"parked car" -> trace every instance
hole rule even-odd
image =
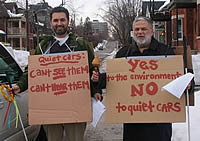
[[[102,43],[97,43],[99,44],[95,47],[94,52],[95,52],[99,50],[104,50],[106,47],[106,45],[108,41],[107,40],[103,40]]]
[[[8,84],[6,85],[12,84],[12,85],[16,83],[19,79],[23,72],[22,70],[12,55],[6,47],[0,42],[0,86],[3,84]],[[0,90],[0,141],[25,141],[25,139],[23,131],[19,120],[18,125],[18,126],[19,127],[15,128],[15,121],[10,123],[10,127],[9,129],[8,124],[7,120],[6,123],[3,127],[3,122],[6,112],[8,105],[8,103],[2,95]],[[25,130],[28,140],[32,141],[36,139],[40,130],[40,126],[36,125],[32,126],[28,125],[28,96],[27,91],[24,92],[19,94],[15,96],[15,98],[20,114]],[[11,119],[12,121],[15,117],[15,110],[13,106],[11,112]]]

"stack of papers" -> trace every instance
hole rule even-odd
[[[98,101],[96,101],[93,97],[92,100],[92,107],[93,119],[91,123],[95,128],[97,124],[105,110],[105,107],[102,102]]]

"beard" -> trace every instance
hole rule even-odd
[[[134,35],[133,34],[133,39],[134,39],[138,47],[143,48],[147,47],[147,44],[148,46],[151,42],[152,35],[145,35],[144,39],[142,40],[136,39],[138,38]]]
[[[54,33],[58,35],[63,35],[67,33],[68,29],[68,28],[63,25],[59,25],[61,26],[54,26],[53,29]],[[60,27],[63,27],[61,29],[57,29]]]

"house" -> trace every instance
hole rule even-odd
[[[10,43],[10,44],[14,49],[27,50],[26,39],[27,39],[26,23],[26,19],[24,15],[25,11],[17,6],[17,4],[13,2],[7,3],[6,3],[3,1],[1,1],[0,4],[0,11],[1,9],[0,16],[0,29],[6,32],[6,37],[3,39],[1,39],[2,41]],[[33,28],[31,24],[28,24],[29,28],[28,34],[29,44],[30,50],[34,48],[33,35]]]
[[[170,2],[167,7],[171,14],[171,20],[170,24],[168,21],[168,25],[167,30],[169,30],[168,36],[172,39],[168,41],[172,43],[170,44],[173,46],[183,46],[183,37],[185,36],[187,44],[193,50],[200,51],[200,40],[199,35],[200,37],[200,31],[199,33],[200,28],[199,24],[200,24],[199,12],[199,8],[198,3],[200,3],[200,1],[198,0],[170,0]]]
[[[161,42],[167,44],[165,38],[165,23],[161,20],[157,20],[156,18],[157,12],[161,6],[166,2],[162,0],[159,1],[154,1],[156,2],[148,1],[143,1],[142,4],[142,12],[141,14],[152,19],[154,22],[153,21],[154,31],[154,37]]]
[[[9,14],[8,16],[7,10],[5,6],[3,1],[0,1],[0,31],[1,29],[0,40],[1,42],[5,42],[6,40],[6,35],[5,37],[7,30],[6,25],[7,27],[7,21],[9,17]]]
[[[166,0],[166,2],[157,10],[150,11],[151,16],[152,20],[161,22],[159,26],[162,26],[164,30],[160,33],[162,34],[165,42],[164,43],[169,45],[172,46],[183,46],[184,44],[184,36],[186,40],[186,44],[192,49],[192,53],[199,52],[200,50],[200,0]]]
[[[159,17],[158,14],[156,18],[161,20],[165,22],[165,37],[166,43],[167,43],[171,46],[183,46],[184,44],[184,36],[186,40],[186,44],[191,48],[193,52],[199,52],[200,50],[200,0],[167,0],[163,6],[162,7],[158,12],[160,15]]]
[[[92,28],[92,31],[93,35],[102,34],[103,34],[105,38],[103,39],[107,39],[108,35],[108,26],[107,22],[100,22],[97,20],[93,20],[91,24]]]
[[[51,30],[50,20],[50,16],[49,14],[52,8],[53,7],[49,6],[47,2],[43,2],[45,3],[41,3],[33,4],[29,5],[30,9],[29,10],[33,17],[35,22],[36,22],[40,23],[44,25],[42,29],[41,27],[42,33],[43,33],[47,34],[52,33]]]
[[[30,4],[29,7],[30,7],[29,10],[30,16],[32,20],[34,29],[34,37],[35,45],[36,47],[39,43],[40,39],[40,37],[42,37],[46,35],[51,35],[53,33],[51,28],[50,21],[50,16],[49,14],[52,8],[52,7],[49,6],[47,2],[42,2],[40,3],[34,4]]]

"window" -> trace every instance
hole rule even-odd
[[[183,39],[183,18],[179,18],[178,21],[178,37],[179,41],[181,39]],[[176,19],[174,19],[171,23],[172,36],[173,40],[176,40],[177,38],[177,36],[176,31],[177,33],[176,27],[177,29]]]
[[[198,36],[200,36],[200,3],[198,6]]]
[[[174,22],[173,24],[174,20],[172,20],[171,23],[171,36],[173,40],[175,39],[174,30]]]
[[[10,82],[13,83],[17,82],[22,73],[22,71],[19,67],[16,62],[11,56],[5,49],[4,47],[0,46],[0,67],[1,65],[0,70],[0,84],[6,83],[7,85],[8,83],[8,79],[10,79]]]
[[[178,19],[178,39],[183,39],[183,28],[182,19]]]

